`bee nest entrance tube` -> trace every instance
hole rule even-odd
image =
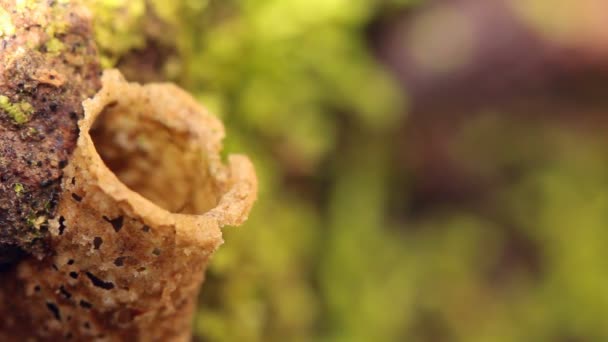
[[[191,322],[199,290],[209,258],[222,242],[221,226],[240,225],[246,218],[257,194],[257,182],[253,166],[245,156],[230,156],[226,166],[221,161],[219,153],[224,132],[221,123],[202,108],[187,94],[175,86],[167,84],[138,85],[126,82],[118,71],[106,71],[102,78],[103,87],[95,97],[84,102],[85,117],[79,123],[80,132],[75,149],[64,171],[56,214],[49,224],[50,255],[40,260],[32,257],[19,262],[0,282],[0,341],[48,340],[153,341],[188,341],[191,337]]]

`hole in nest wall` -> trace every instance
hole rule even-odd
[[[200,214],[216,206],[219,199],[218,187],[210,176],[205,156],[200,147],[191,142],[188,135],[182,132],[175,132],[151,117],[138,112],[145,110],[133,105],[127,106],[114,105],[108,107],[99,115],[90,132],[98,153],[111,171],[128,187],[159,206],[173,213]]]

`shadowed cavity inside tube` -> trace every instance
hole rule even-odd
[[[115,105],[106,107],[95,122],[90,133],[98,153],[111,171],[128,187],[159,206],[173,213],[201,214],[216,206],[219,198],[218,188],[209,174],[206,157],[199,147],[191,141],[186,133],[173,131],[161,123],[138,112],[136,106],[124,107]]]

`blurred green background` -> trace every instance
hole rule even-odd
[[[195,324],[196,339],[206,341],[608,341],[608,194],[608,119],[608,26],[606,1],[494,0],[425,1],[362,0],[91,0],[96,20],[96,33],[106,67],[119,66],[130,80],[146,82],[164,80],[179,82],[222,119],[227,127],[226,152],[247,153],[255,162],[260,181],[260,197],[245,227],[224,229],[226,242],[214,258],[202,292]]]

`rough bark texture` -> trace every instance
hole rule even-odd
[[[48,220],[55,214],[62,173],[74,148],[78,134],[77,120],[83,116],[82,101],[96,92],[99,88],[100,69],[92,34],[90,15],[84,8],[62,1],[26,1],[0,0],[0,194],[0,265],[11,263],[23,255],[32,254],[41,259],[48,251]]]

